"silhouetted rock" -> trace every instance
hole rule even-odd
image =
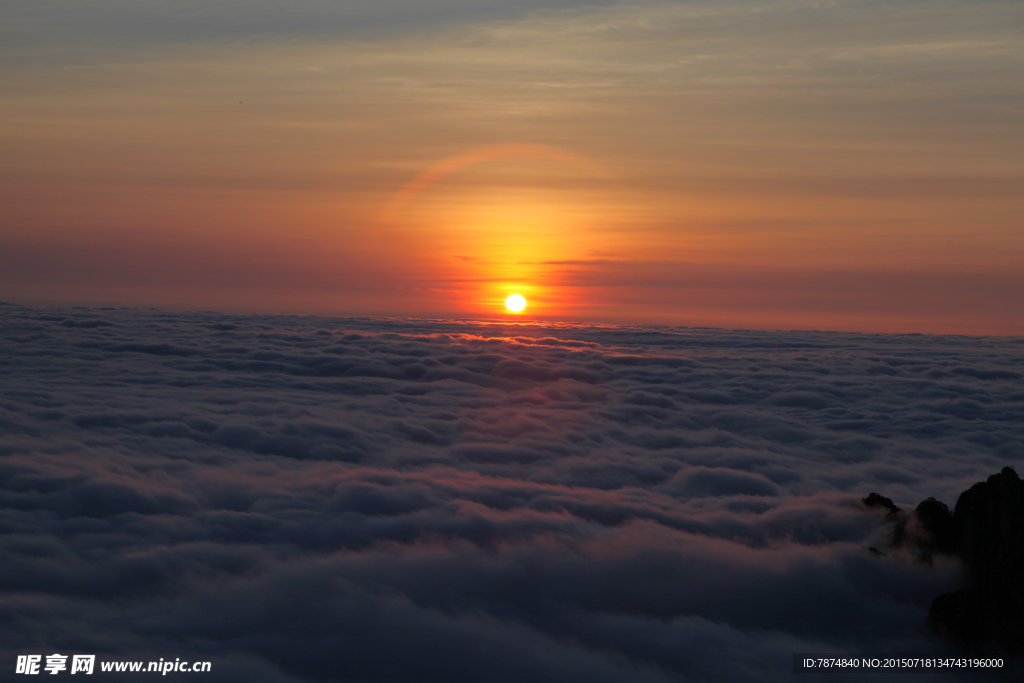
[[[971,643],[996,642],[1012,653],[1024,653],[1024,483],[1012,468],[1006,467],[998,474],[990,476],[986,482],[977,483],[959,496],[948,532],[942,503],[925,501],[916,512],[927,504],[925,512],[917,515],[924,526],[931,525],[937,548],[950,548],[965,564],[969,587],[960,591],[941,595],[932,602],[928,618],[940,629],[963,641]]]
[[[880,508],[886,510],[885,520],[894,524],[887,538],[886,547],[890,549],[901,548],[908,545],[907,514],[890,499],[875,492],[873,492],[861,500],[867,508]],[[877,556],[886,554],[876,549],[871,553]]]
[[[953,553],[955,549],[956,537],[953,514],[945,503],[930,497],[918,505],[913,514],[915,519],[919,526],[918,536],[920,548],[929,553]]]
[[[888,511],[887,516],[891,515],[895,515],[901,512],[900,508],[896,506],[892,500],[875,492],[872,492],[862,500],[863,504],[869,508],[880,507]]]

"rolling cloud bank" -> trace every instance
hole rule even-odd
[[[309,682],[520,681],[554,682],[789,681],[794,652],[951,652],[951,646],[930,632],[926,618],[932,598],[962,586],[963,570],[954,558],[937,556],[930,566],[897,549],[877,557],[891,528],[882,509],[861,503],[874,490],[907,509],[931,495],[952,505],[960,491],[1024,457],[1024,338],[967,337],[234,315],[131,310],[37,308],[0,304],[0,557],[0,638],[6,677],[17,653],[93,653],[100,659],[209,659],[215,681]],[[963,680],[963,674],[920,672],[915,681]]]

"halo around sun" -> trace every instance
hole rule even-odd
[[[506,309],[512,312],[522,312],[527,306],[527,301],[521,294],[512,294],[505,299],[505,305]]]

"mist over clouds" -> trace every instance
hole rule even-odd
[[[110,309],[56,309],[3,305],[0,468],[4,667],[19,653],[96,653],[100,659],[209,659],[218,681],[790,681],[792,652],[947,652],[925,625],[930,599],[961,584],[960,567],[938,559],[930,568],[898,554],[875,558],[865,547],[885,544],[884,510],[864,508],[859,499],[875,490],[906,508],[931,495],[952,504],[966,486],[1024,458],[1024,338],[860,334],[231,315]],[[922,673],[915,680],[955,680]]]

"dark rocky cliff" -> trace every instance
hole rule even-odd
[[[1008,467],[960,494],[952,513],[945,504],[932,498],[924,500],[910,515],[901,510],[889,499],[874,492],[863,500],[865,506],[886,509],[886,521],[894,524],[887,540],[889,548],[903,547],[912,551],[920,561],[930,563],[934,553],[953,554],[964,562],[968,587],[953,593],[945,593],[934,599],[929,612],[929,619],[936,629],[964,643],[980,646],[997,644],[1014,654],[1024,654],[1024,482],[1012,468]],[[885,554],[874,548],[869,548],[875,555]]]
[[[951,537],[944,541],[952,546],[952,551],[964,561],[970,587],[960,591],[941,595],[932,602],[929,617],[937,627],[966,642],[995,642],[1017,654],[1024,653],[1024,483],[1012,468],[1007,468],[961,493],[952,516]]]

